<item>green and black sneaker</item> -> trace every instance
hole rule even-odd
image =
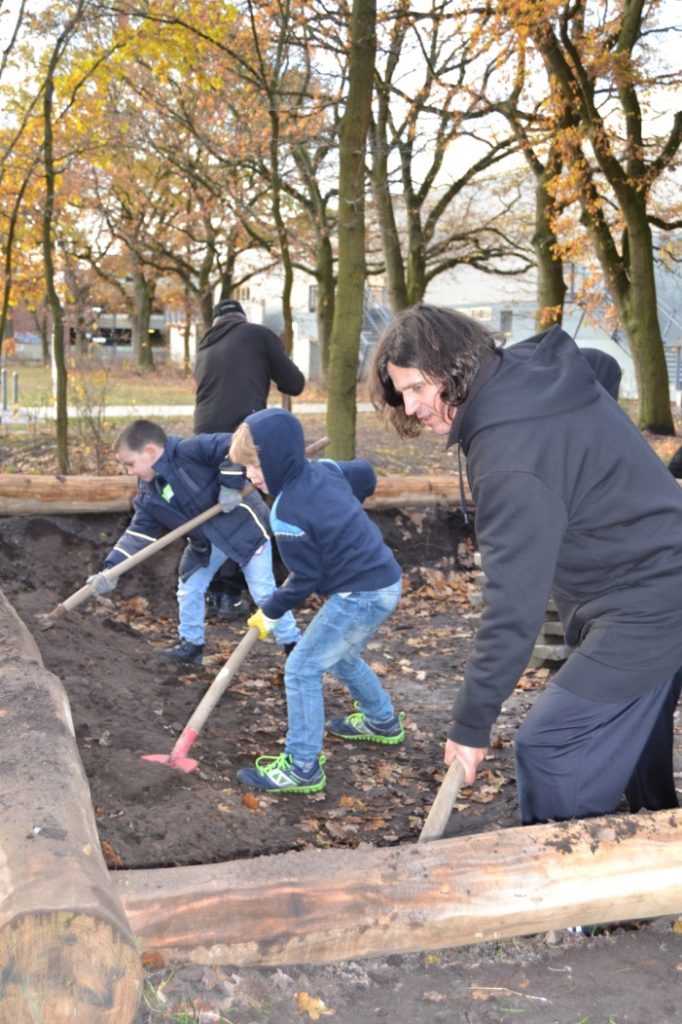
[[[255,766],[242,769],[237,773],[241,782],[252,787],[270,792],[283,792],[304,794],[319,792],[325,788],[326,778],[323,768],[326,759],[322,754],[309,769],[305,769],[295,763],[289,754],[283,753],[275,756],[261,756],[256,758]]]
[[[380,722],[370,720],[363,712],[357,711],[346,716],[333,718],[327,723],[326,728],[331,734],[345,740],[354,740],[374,742],[389,745],[397,745],[403,742],[405,738],[405,731],[402,724],[404,716],[404,712],[394,715],[390,719]]]

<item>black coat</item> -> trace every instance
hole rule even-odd
[[[279,338],[265,326],[248,323],[240,314],[233,314],[219,319],[209,330],[199,344],[194,372],[197,387],[194,421],[195,433],[232,432],[250,413],[266,408],[271,380],[282,393],[294,396],[301,393],[305,385],[305,377],[286,354]]]
[[[466,400],[457,410],[448,441],[461,444],[476,510],[476,531],[486,582],[483,595],[485,607],[463,683],[455,702],[451,739],[468,746],[486,747],[490,728],[529,661],[551,593],[559,610],[568,644],[575,649],[554,678],[554,683],[587,698],[609,701],[629,701],[656,687],[682,665],[682,490],[617,403],[597,383],[587,360],[566,333],[557,326],[542,336],[490,355],[475,377]]]

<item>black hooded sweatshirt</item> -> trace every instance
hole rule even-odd
[[[232,432],[251,413],[266,407],[271,380],[282,393],[295,396],[301,393],[305,385],[305,377],[287,355],[279,338],[265,326],[249,323],[242,314],[229,314],[216,320],[200,342],[197,352],[194,373],[196,384],[194,430],[196,434]]]
[[[659,685],[682,664],[682,494],[679,486],[620,407],[597,382],[591,368],[570,337],[557,326],[544,334],[486,358],[452,424],[447,444],[458,442],[467,460],[467,472],[476,510],[476,534],[486,581],[483,596],[485,606],[463,684],[455,700],[450,738],[466,746],[487,747],[491,726],[530,659],[550,595],[554,596],[570,647],[576,648],[554,678],[554,683],[583,696],[604,701],[628,701]]]

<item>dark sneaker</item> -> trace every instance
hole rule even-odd
[[[372,722],[362,711],[357,711],[347,716],[332,718],[326,725],[326,730],[333,735],[346,740],[354,740],[369,741],[389,745],[396,745],[402,743],[405,738],[405,733],[402,723],[404,716],[404,711],[385,722]]]
[[[297,641],[292,641],[294,642],[287,643],[283,645],[284,652],[286,657],[288,657],[296,647]]]
[[[276,756],[262,756],[257,758],[254,767],[241,769],[238,773],[238,778],[242,783],[255,788],[271,792],[312,793],[324,790],[326,783],[326,777],[322,767],[326,758],[321,756],[308,772],[293,763],[291,755],[284,753]]]
[[[250,613],[250,607],[247,601],[243,598],[237,598],[224,594],[219,599],[217,615],[219,619],[234,620],[246,619]]]
[[[217,617],[219,609],[221,595],[211,591],[207,591],[205,598],[206,615],[211,618]]]
[[[204,649],[204,644],[193,644],[182,639],[178,644],[170,648],[160,649],[160,653],[173,661],[190,664],[202,664]]]

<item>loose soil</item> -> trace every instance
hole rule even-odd
[[[0,586],[34,634],[47,667],[61,678],[70,699],[81,756],[88,778],[105,857],[112,869],[215,862],[315,847],[415,843],[443,775],[442,750],[452,699],[473,642],[479,608],[472,530],[458,511],[434,510],[372,513],[405,570],[405,593],[397,611],[378,632],[366,655],[406,716],[407,742],[397,750],[326,740],[328,786],[321,794],[265,796],[243,789],[235,773],[258,755],[282,751],[286,722],[281,649],[272,641],[258,643],[191,750],[201,764],[191,775],[140,760],[143,753],[167,753],[208,686],[242,636],[245,624],[209,620],[204,666],[177,669],[158,650],[176,641],[175,583],[181,546],[167,549],[123,578],[112,597],[94,599],[42,632],[36,618],[79,588],[126,526],[128,516],[30,516],[2,520],[0,534]],[[502,1022],[516,1016],[528,1024],[601,1024],[682,1019],[679,997],[682,951],[674,918],[606,927],[596,937],[539,936],[442,952],[282,970],[201,968],[150,961],[147,994],[152,1005],[140,1011],[139,1022],[170,1020],[170,1011],[191,1010],[188,1020],[283,1023],[332,1016],[341,1024],[392,1021]],[[550,675],[547,667],[526,672],[498,720],[489,756],[475,784],[461,793],[445,835],[461,835],[518,824],[512,745],[515,728]],[[373,438],[372,461],[383,471],[395,472],[395,441]],[[328,716],[350,710],[346,689],[329,679],[325,695]],[[430,446],[428,463],[403,464],[403,471],[444,471],[451,459],[422,438]],[[297,615],[303,628],[318,606],[314,599]],[[320,434],[305,423],[310,439]]]

